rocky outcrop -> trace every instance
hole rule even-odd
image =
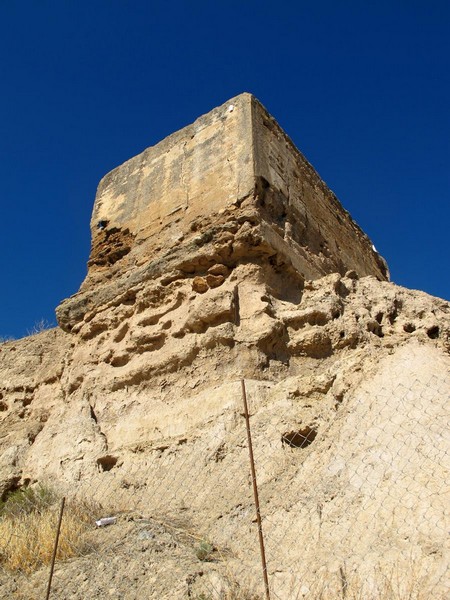
[[[450,305],[446,301],[388,283],[383,260],[281,130],[255,99],[244,94],[112,172],[100,184],[92,222],[93,239],[88,275],[79,292],[57,308],[61,328],[0,345],[0,494],[37,481],[50,480],[69,493],[73,490],[124,509],[142,507],[151,514],[184,515],[201,532],[242,559],[257,562],[252,530],[245,524],[252,509],[240,394],[240,378],[246,379],[251,406],[253,435],[269,556],[278,556],[269,568],[277,597],[288,598],[298,578],[305,585],[323,569],[336,573],[351,559],[352,569],[367,575],[376,566],[404,568],[407,556],[418,561],[431,589],[438,593],[444,567],[441,487],[448,457],[443,438],[445,406],[450,390]]]
[[[334,397],[329,409],[333,415],[348,389],[358,384],[381,360],[399,347],[412,344],[419,349],[433,348],[445,357],[450,345],[449,306],[447,302],[368,277],[358,279],[353,272],[345,276],[333,274],[301,286],[270,264],[263,266],[251,263],[239,265],[226,275],[210,275],[216,287],[209,287],[210,279],[191,276],[167,281],[165,276],[130,290],[128,294],[89,316],[73,334],[66,334],[58,329],[0,345],[2,419],[7,435],[2,441],[3,448],[15,468],[15,481],[33,481],[50,472],[62,479],[78,478],[80,474],[91,477],[96,474],[96,458],[101,449],[117,453],[139,444],[150,445],[162,438],[182,436],[223,411],[220,402],[197,408],[198,393],[218,387],[226,380],[237,381],[242,377],[272,385],[287,381],[301,389],[305,376],[320,381],[325,376],[330,383],[322,393]],[[74,445],[74,428],[68,425],[71,419],[77,422],[80,440]],[[217,263],[209,270],[226,274],[224,266]],[[207,291],[197,283],[200,278]]]

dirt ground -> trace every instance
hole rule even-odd
[[[220,552],[207,546],[180,523],[165,525],[135,515],[120,517],[116,524],[103,528],[97,528],[89,532],[85,555],[62,562],[57,562],[53,578],[50,598],[61,600],[78,600],[110,598],[116,600],[155,599],[183,599],[204,600],[218,596],[231,586],[236,587],[227,577],[227,569],[233,561],[233,556],[224,557]],[[48,583],[49,567],[45,566],[31,575],[0,573],[0,597],[21,600],[40,600],[45,597]]]

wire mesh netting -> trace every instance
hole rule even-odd
[[[50,598],[188,598],[203,600],[272,598],[277,599],[407,599],[445,598],[448,591],[448,552],[446,491],[448,487],[449,451],[448,414],[446,408],[450,378],[449,373],[416,373],[405,386],[404,372],[412,366],[401,362],[380,381],[359,388],[336,405],[326,418],[306,418],[307,406],[299,394],[269,395],[270,383],[247,380],[250,421],[266,558],[269,590],[265,590],[240,381],[228,383],[228,402],[220,420],[212,418],[199,429],[148,448],[136,446],[119,459],[115,455],[99,457],[97,479],[69,488],[54,480],[11,493],[2,505],[0,521],[1,584],[3,597],[45,598],[62,494],[66,499]]]

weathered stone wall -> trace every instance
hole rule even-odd
[[[264,229],[264,234],[273,246],[288,255],[299,272],[310,280],[331,272],[344,272],[353,268],[360,276],[373,275],[380,279],[389,279],[386,263],[374,250],[366,234],[362,231],[315,171],[276,122],[254,97],[252,119],[255,177],[261,214],[267,225]]]
[[[242,94],[133,158],[104,177],[99,185],[91,223],[93,246],[91,265],[109,264],[95,256],[97,239],[103,237],[102,230],[124,231],[138,243],[156,235],[170,238],[176,244],[196,218],[216,213],[231,203],[239,203],[251,195],[257,196],[257,207],[265,222],[264,235],[283,254],[288,255],[303,276],[313,278],[335,271],[343,272],[354,268],[361,276],[372,274],[384,280],[388,275],[385,266],[368,239],[275,121],[251,94]],[[118,250],[112,243],[114,258],[122,258],[122,243]]]
[[[213,214],[228,204],[253,193],[253,178],[251,106],[251,95],[243,94],[198,119],[193,123],[123,164],[105,176],[99,184],[91,222],[91,231],[93,240],[98,234],[98,223],[103,221],[110,227],[128,228],[139,242],[159,233],[175,222],[180,233],[198,217]]]
[[[371,242],[353,221],[321,179],[262,105],[251,94],[241,94],[107,174],[100,183],[91,220],[92,244],[88,274],[78,294],[62,303],[57,312],[59,324],[68,331],[93,311],[122,295],[141,282],[158,276],[171,264],[172,268],[187,272],[182,259],[177,266],[174,255],[198,254],[198,247],[209,244],[209,256],[204,265],[208,267],[217,261],[233,268],[242,259],[247,260],[250,245],[254,260],[270,260],[292,267],[300,279],[314,279],[333,272],[345,273],[353,269],[359,276],[372,275],[381,280],[388,278],[387,268],[382,258],[373,250]]]

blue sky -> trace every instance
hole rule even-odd
[[[105,173],[241,91],[252,91],[271,112],[388,261],[394,282],[450,300],[449,258],[450,2],[444,1],[336,2],[239,1],[63,0],[0,0],[0,157],[1,241],[0,336],[22,337],[41,319],[55,323],[54,308],[62,299],[76,292],[85,275],[89,249],[89,222],[97,184]]]

